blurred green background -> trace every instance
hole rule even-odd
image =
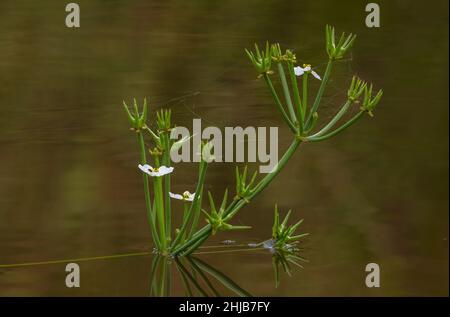
[[[270,254],[257,252],[204,255],[203,259],[227,274],[254,295],[298,296],[363,295],[369,296],[448,295],[448,1],[375,1],[381,6],[381,27],[370,29],[364,25],[366,1],[210,1],[78,0],[81,10],[81,26],[78,30],[65,27],[65,1],[1,0],[0,8],[0,264],[105,255],[150,249],[150,235],[146,223],[140,173],[136,167],[138,156],[134,135],[129,130],[121,105],[122,100],[147,97],[154,111],[161,107],[172,107],[174,122],[190,128],[194,116],[213,126],[280,126],[280,154],[290,142],[290,133],[284,126],[262,81],[258,79],[243,50],[255,42],[278,41],[283,47],[295,49],[299,61],[311,63],[321,75],[325,68],[324,27],[327,23],[336,26],[337,30],[357,33],[358,38],[349,58],[336,66],[322,105],[321,120],[329,119],[341,104],[352,75],[357,74],[384,89],[384,97],[373,119],[367,117],[341,135],[327,142],[305,145],[267,190],[238,215],[236,222],[254,226],[251,231],[220,235],[209,244],[230,238],[243,243],[269,238],[274,203],[278,203],[282,210],[293,209],[293,219],[305,218],[303,230],[312,234],[302,245],[303,255],[311,262],[288,278],[285,274],[278,289],[274,288]],[[64,264],[0,270],[0,295],[148,295],[151,256],[82,263],[82,288],[66,289]],[[210,167],[207,178],[208,188],[217,194],[234,184],[233,164],[216,163]],[[184,163],[176,166],[173,191],[194,190],[197,165]],[[381,288],[371,290],[365,286],[365,264],[377,262],[381,268]],[[182,294],[180,282],[174,278],[174,294]]]

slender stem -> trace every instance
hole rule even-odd
[[[297,109],[297,114],[298,118],[300,133],[301,135],[303,131],[304,116],[303,116],[301,99],[300,96],[298,87],[297,78],[295,74],[293,63],[289,60],[287,63],[291,82],[291,86],[292,86],[295,105]]]
[[[330,130],[341,118],[348,110],[350,106],[353,103],[349,100],[347,100],[340,110],[327,125],[318,132],[310,136],[309,137],[313,138],[318,137],[324,134]]]
[[[291,121],[286,113],[282,104],[277,94],[269,77],[265,72],[263,76],[266,83],[273,97],[278,108],[281,113],[284,120],[288,125],[291,130],[295,133],[297,133],[295,126]]]
[[[145,201],[147,213],[147,219],[150,226],[152,236],[153,240],[159,250],[161,245],[158,236],[154,219],[153,212],[151,206],[151,200],[149,188],[149,184],[148,175],[145,173],[143,173],[143,181],[144,187]],[[146,153],[144,139],[142,132],[137,132],[137,136],[140,149],[141,160],[141,164],[146,164],[147,162],[146,157]]]
[[[199,192],[195,194],[200,196],[200,198],[198,201],[197,205],[194,210],[194,214],[190,232],[189,231],[188,238],[188,239],[194,234],[197,227],[201,212],[202,198],[201,196],[203,195],[203,185]]]
[[[306,127],[308,128],[309,127],[311,123],[312,115],[317,111],[323,94],[326,86],[328,82],[329,76],[330,76],[333,64],[333,60],[329,59],[323,78],[314,102],[310,112],[308,116],[308,118],[306,122]]]
[[[302,83],[303,92],[302,97],[303,102],[302,105],[302,116],[305,117],[306,117],[307,106],[308,102],[308,77],[309,73],[307,72],[306,72],[303,74]],[[306,124],[306,128],[307,126],[309,124]]]
[[[188,217],[189,206],[189,202],[184,202],[183,205],[183,213],[182,224],[186,222]],[[185,231],[182,238],[182,241],[185,241],[186,239],[186,231]]]
[[[166,271],[167,271],[166,280],[167,285],[166,289],[165,296],[166,297],[170,296],[172,291],[172,272],[171,261],[170,261],[167,259],[165,259]]]
[[[208,232],[210,233],[201,237],[190,246],[187,250],[182,252],[181,255],[188,255],[195,251],[207,238],[208,240],[208,238],[212,232],[212,230]]]
[[[156,220],[158,223],[159,233],[159,237],[161,244],[160,251],[166,251],[167,239],[166,240],[165,227],[164,204],[164,200],[162,184],[162,177],[153,177],[154,199],[154,208],[156,215]],[[155,168],[159,168],[161,166],[160,161],[158,155],[154,155],[154,160]]]
[[[306,141],[312,142],[316,142],[325,140],[330,138],[341,132],[356,122],[364,113],[364,111],[361,111],[353,117],[347,122],[332,132],[328,134],[321,136],[312,138],[307,136]]]
[[[276,261],[275,257],[272,257],[272,264],[274,272],[275,286],[277,289],[279,285],[279,270],[278,265]]]
[[[164,251],[166,250],[166,240],[165,226],[164,207],[163,190],[162,185],[162,181],[161,177],[154,177],[154,188],[155,202],[157,219],[159,226],[160,237],[161,245],[161,250]]]
[[[161,277],[160,282],[159,297],[164,297],[166,293],[165,292],[166,286],[165,288],[166,276],[167,272],[166,271],[166,267],[165,262],[167,262],[166,258],[165,260],[164,258],[162,262],[161,260]]]
[[[200,162],[200,166],[199,177],[195,193],[196,193],[193,201],[189,209],[187,217],[173,243],[172,242],[172,247],[176,247],[177,245],[181,240],[186,230],[187,230],[188,224],[191,219],[192,214],[195,209],[195,207],[198,203],[200,196],[199,194],[204,182],[206,174],[207,167],[207,163],[203,160]]]
[[[302,141],[298,138],[295,138],[281,159],[277,164],[276,168],[273,172],[266,175],[255,187],[252,191],[247,200],[251,200],[252,199],[266,188],[270,183],[279,173],[291,158]],[[244,206],[248,202],[243,199],[237,203],[235,207],[228,212],[225,213],[227,219],[231,219],[231,217],[235,215],[238,210]]]
[[[171,202],[169,193],[171,185],[171,177],[170,173],[164,176],[164,189],[165,211],[165,222],[166,226],[165,228],[167,237],[166,238],[169,242],[171,239]],[[168,137],[166,133],[161,134],[164,149],[163,158],[163,165],[170,167],[171,164],[170,159],[170,142]]]
[[[156,289],[156,277],[155,277],[159,261],[160,261],[160,259],[159,255],[155,255],[152,260],[152,264],[150,276],[150,283],[151,281],[150,290],[150,294],[153,295],[153,294],[156,295],[157,294]]]
[[[205,241],[200,239],[207,237],[211,234],[212,230],[211,225],[207,224],[196,232],[190,239],[186,241],[182,244],[174,248],[171,253],[175,256],[180,254],[185,250],[195,244],[199,241]]]
[[[238,197],[235,197],[231,203],[227,208],[227,210],[231,210],[242,198]]]
[[[294,110],[290,94],[290,91],[287,82],[286,77],[283,66],[281,62],[279,62],[277,66],[278,66],[278,69],[281,82],[283,89],[285,99],[290,116],[292,122],[296,124],[297,120]]]

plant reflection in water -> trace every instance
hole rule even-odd
[[[172,287],[174,278],[179,277],[182,283],[184,295],[190,297],[218,297],[227,295],[221,290],[229,290],[232,296],[248,297],[252,297],[252,294],[239,285],[236,281],[232,279],[223,272],[202,260],[197,256],[175,257],[166,256],[155,254],[152,260],[150,279],[150,296],[159,297],[166,297],[174,294]],[[263,243],[256,245],[251,245],[247,250],[239,249],[234,251],[249,251],[260,250],[265,251],[267,255],[271,255],[275,282],[275,287],[280,286],[280,269],[289,276],[291,276],[295,267],[304,268],[299,262],[308,262],[307,260],[299,256],[299,249],[296,247],[289,250],[285,249],[276,249],[269,243],[273,240],[268,240]]]

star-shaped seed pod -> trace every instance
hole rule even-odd
[[[123,106],[127,116],[129,122],[131,126],[130,129],[135,131],[138,132],[145,127],[146,127],[146,125],[148,110],[146,98],[144,98],[144,100],[142,108],[142,112],[139,111],[136,99],[134,99],[133,106],[134,112],[132,113],[129,109],[127,104],[123,100]]]

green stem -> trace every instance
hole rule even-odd
[[[197,227],[201,212],[202,197],[201,197],[203,194],[203,185],[199,192],[195,194],[200,196],[200,198],[197,204],[197,205],[194,210],[194,214],[190,232],[189,231],[188,239],[194,234]]]
[[[281,113],[284,120],[288,125],[291,130],[295,133],[297,133],[295,126],[291,121],[286,113],[282,104],[277,94],[269,77],[265,72],[263,76],[266,83],[271,93],[280,112]]]
[[[182,252],[198,242],[199,241],[205,241],[200,239],[204,238],[202,237],[207,237],[211,234],[212,230],[211,225],[207,224],[196,232],[191,238],[172,250],[172,255],[176,256],[181,254],[181,252]]]
[[[156,217],[158,222],[159,228],[161,246],[160,251],[166,251],[166,242],[167,242],[165,230],[164,202],[163,190],[162,185],[162,177],[153,177],[154,192],[155,198]],[[157,156],[155,156],[155,165],[158,169],[160,165]]]
[[[327,125],[318,132],[310,136],[309,137],[313,138],[321,136],[330,130],[341,118],[348,110],[350,106],[353,103],[349,100],[347,100],[340,110]]]
[[[155,255],[152,260],[152,264],[150,276],[150,280],[151,284],[150,289],[150,293],[151,297],[153,295],[157,296],[156,286],[157,282],[156,275],[157,268],[160,260],[160,256],[159,255]]]
[[[186,222],[187,220],[188,213],[189,209],[189,203],[187,202],[183,202],[183,213],[182,224]],[[185,241],[186,237],[186,232],[184,232],[182,239],[182,241]]]
[[[165,291],[166,287],[165,288],[166,276],[167,272],[166,271],[166,260],[165,258],[162,262],[161,260],[161,277],[160,282],[159,297],[164,297],[166,293]]]
[[[272,173],[267,174],[255,187],[252,191],[247,200],[251,200],[252,199],[266,188],[270,183],[279,173],[291,158],[302,141],[298,138],[295,138],[283,156],[278,163],[275,169]],[[226,220],[228,220],[235,215],[238,210],[244,206],[248,202],[244,199],[240,200],[230,211],[225,213]]]
[[[166,226],[165,228],[167,236],[166,238],[169,242],[171,239],[171,202],[169,193],[171,185],[171,177],[169,173],[164,176],[164,188],[165,210],[165,222]],[[161,134],[164,149],[163,156],[163,163],[166,167],[170,167],[171,164],[170,159],[170,142],[166,133]]]
[[[293,63],[290,61],[287,62],[291,83],[291,84],[293,91],[295,105],[297,109],[297,113],[299,125],[300,133],[301,135],[303,132],[303,128],[304,118],[302,110],[302,105],[299,91],[298,87],[297,78],[295,74]]]
[[[205,240],[207,240],[211,233],[212,233],[212,229],[208,234],[201,237],[197,240],[186,250],[181,253],[181,255],[189,255],[196,250],[199,246],[203,244]]]
[[[333,64],[333,60],[329,59],[323,78],[314,102],[310,112],[308,116],[308,118],[306,122],[306,127],[308,128],[309,127],[311,123],[312,115],[316,112],[317,112],[321,99],[330,76]]]
[[[189,209],[187,217],[185,222],[183,222],[182,226],[172,245],[172,248],[177,246],[177,245],[181,240],[184,234],[187,229],[189,222],[190,222],[193,211],[198,203],[199,199],[201,199],[199,194],[204,182],[206,174],[207,167],[207,163],[206,162],[202,160],[200,163],[199,177],[195,193],[196,193],[193,201]]]
[[[302,116],[305,117],[306,117],[307,106],[308,102],[308,77],[309,73],[307,72],[306,71],[303,75],[302,82],[303,91],[302,100],[303,100],[302,107]],[[308,125],[306,122],[306,129]]]
[[[328,134],[321,136],[312,138],[307,136],[306,141],[312,142],[316,142],[325,140],[330,138],[341,132],[353,124],[363,115],[365,111],[361,111],[353,117],[347,122],[332,132]]]
[[[172,289],[172,273],[171,260],[170,262],[167,258],[165,262],[167,274],[166,277],[166,283],[167,285],[165,293],[165,297],[167,297],[171,295]]]
[[[286,102],[287,106],[290,116],[292,122],[296,124],[297,120],[294,110],[290,94],[289,88],[287,82],[286,77],[282,63],[280,63],[282,62],[278,63],[278,69],[281,82],[283,89]]]
[[[149,186],[148,175],[145,173],[143,173],[143,179],[145,199],[147,214],[148,223],[149,223],[153,240],[157,248],[159,249],[161,245],[158,236],[154,219],[153,212],[151,206],[151,199],[150,195]],[[146,153],[144,139],[142,132],[137,133],[138,142],[140,149],[141,160],[141,164],[146,164],[147,162],[146,157]]]

